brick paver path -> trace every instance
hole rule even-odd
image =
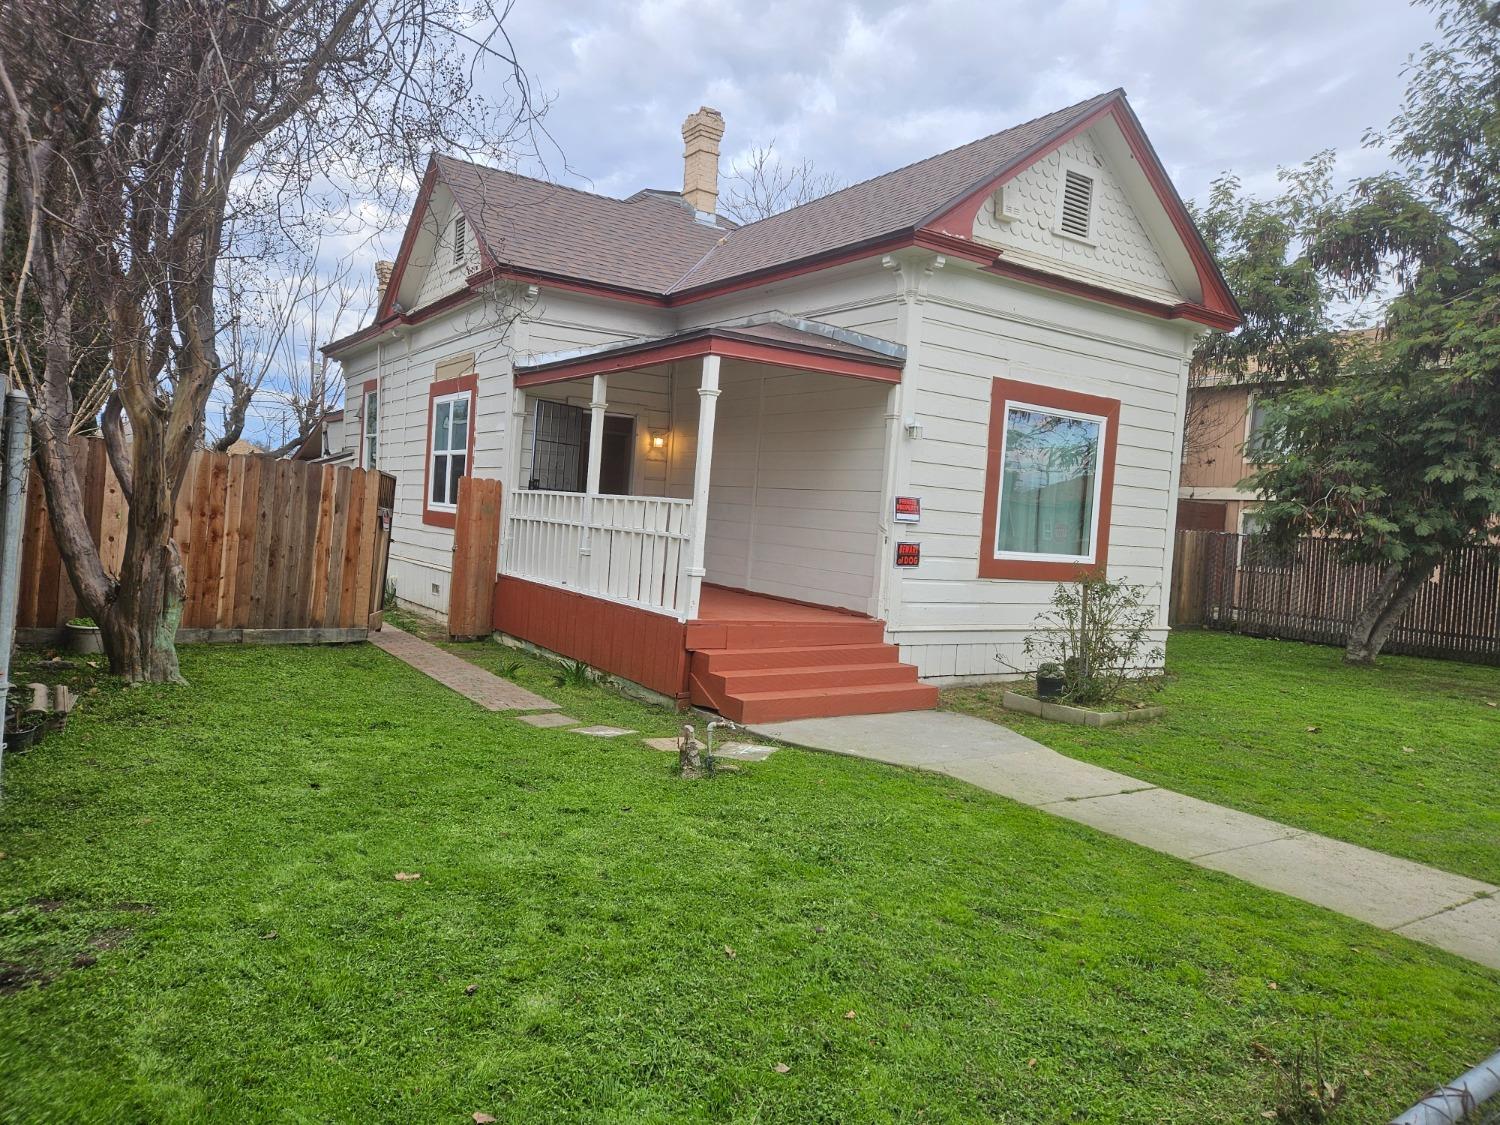
[[[553,702],[489,672],[426,641],[386,623],[380,630],[370,633],[368,640],[377,647],[490,711],[521,710],[550,710],[556,706]]]

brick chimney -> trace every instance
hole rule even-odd
[[[707,107],[702,107],[683,122],[682,131],[685,144],[683,197],[696,211],[712,215],[717,210],[719,146],[725,128],[723,118],[717,110]]]
[[[387,260],[377,260],[374,270],[377,284],[377,293],[376,298],[377,304],[382,300],[393,274],[394,262]]]

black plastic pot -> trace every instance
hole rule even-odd
[[[1036,678],[1037,698],[1045,700],[1054,700],[1062,697],[1066,686],[1066,679],[1062,676],[1051,676],[1038,674]]]
[[[40,724],[27,723],[23,719],[23,723],[6,730],[5,745],[7,751],[15,753],[22,753],[31,749],[34,745],[41,732]]]

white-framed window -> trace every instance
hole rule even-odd
[[[428,508],[449,511],[456,509],[459,481],[467,472],[471,394],[468,390],[437,397],[433,402],[430,450]]]
[[[1100,497],[1107,421],[1106,417],[1012,401],[1006,403],[1000,459],[1001,479],[993,549],[995,559],[1092,564],[1098,551]]]
[[[372,389],[365,392],[363,398],[362,421],[362,441],[361,466],[366,469],[375,469],[377,465],[378,443],[378,392]]]

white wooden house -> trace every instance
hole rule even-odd
[[[457,478],[472,473],[505,484],[495,628],[745,721],[931,706],[937,685],[993,678],[1024,664],[1019,645],[1058,582],[1095,567],[1159,591],[1164,634],[1188,360],[1201,333],[1237,324],[1238,308],[1121,91],[1113,91],[754,223],[738,227],[714,213],[720,117],[705,109],[687,119],[684,192],[645,191],[620,201],[439,157],[433,161],[372,325],[329,346],[348,376],[345,446],[399,479],[390,570],[401,600],[441,612],[446,608]]]

